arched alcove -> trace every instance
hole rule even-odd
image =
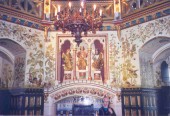
[[[153,66],[155,67],[153,67],[155,74],[155,78],[157,79],[157,83],[159,83],[161,87],[162,86],[166,86],[170,85],[170,79],[169,74],[170,74],[169,70],[170,66],[170,59],[169,61],[170,53],[170,48],[167,48],[168,49],[164,49],[164,51],[160,52],[155,58],[153,62]],[[170,47],[170,45],[168,46]]]
[[[149,87],[162,86],[161,71],[160,73],[161,68],[161,64],[165,59],[166,61],[167,56],[169,56],[170,54],[170,48],[169,50],[170,44],[170,38],[166,37],[155,37],[143,45],[139,51],[140,68],[141,82],[142,87]]]
[[[25,66],[26,50],[20,45],[14,41],[6,38],[1,38],[0,41],[0,63],[1,61],[0,70],[1,75],[0,78],[1,80],[0,87],[4,88],[15,87],[23,86],[24,82],[25,70]]]
[[[163,78],[161,78],[164,83],[165,81],[165,83],[169,81],[169,73],[168,64],[165,62],[167,61],[163,61],[161,64],[161,77]]]

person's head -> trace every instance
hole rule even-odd
[[[108,108],[109,104],[110,104],[110,100],[109,97],[105,96],[103,99],[103,107]]]

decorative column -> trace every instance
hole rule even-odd
[[[91,47],[89,47],[88,52],[88,62],[89,60],[88,65],[88,80],[92,80],[91,73],[91,51],[92,51]]]
[[[58,55],[56,55],[57,61],[57,76],[58,74],[57,79],[58,80],[60,84],[61,80],[61,50],[59,48],[58,53]]]
[[[78,79],[76,77],[76,58],[77,48],[74,48],[73,51],[73,80],[74,80]]]

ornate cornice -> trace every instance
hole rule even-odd
[[[121,25],[121,29],[129,28],[130,27],[143,23],[160,18],[166,16],[170,14],[170,7],[169,9],[170,2],[169,0],[165,0],[163,1],[162,1],[144,8],[143,9],[139,9],[131,13],[124,15],[123,16],[123,22]],[[1,4],[0,5],[0,19],[3,20],[25,26],[42,30],[44,30],[44,28],[41,24],[41,18],[38,17],[32,14],[26,12],[20,11],[16,9],[12,8],[10,8]],[[112,21],[113,20],[104,20],[103,26],[101,30],[107,31],[111,31],[116,30],[116,28]],[[105,3],[111,4],[111,1],[109,0],[101,1],[92,0],[86,2],[92,3],[96,2],[97,4],[101,5]],[[55,2],[57,1],[52,1]],[[64,2],[66,2],[65,0]],[[76,2],[75,0],[74,2]]]

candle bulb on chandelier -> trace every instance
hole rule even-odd
[[[94,12],[96,9],[96,5],[94,3],[93,9],[94,7]]]
[[[71,2],[69,2],[69,7],[71,10]]]
[[[84,8],[84,2],[81,2],[81,7]]]
[[[55,8],[55,16],[57,16],[57,8]]]
[[[100,8],[100,16],[102,16],[102,10]]]
[[[58,12],[60,12],[60,5],[58,5]]]

